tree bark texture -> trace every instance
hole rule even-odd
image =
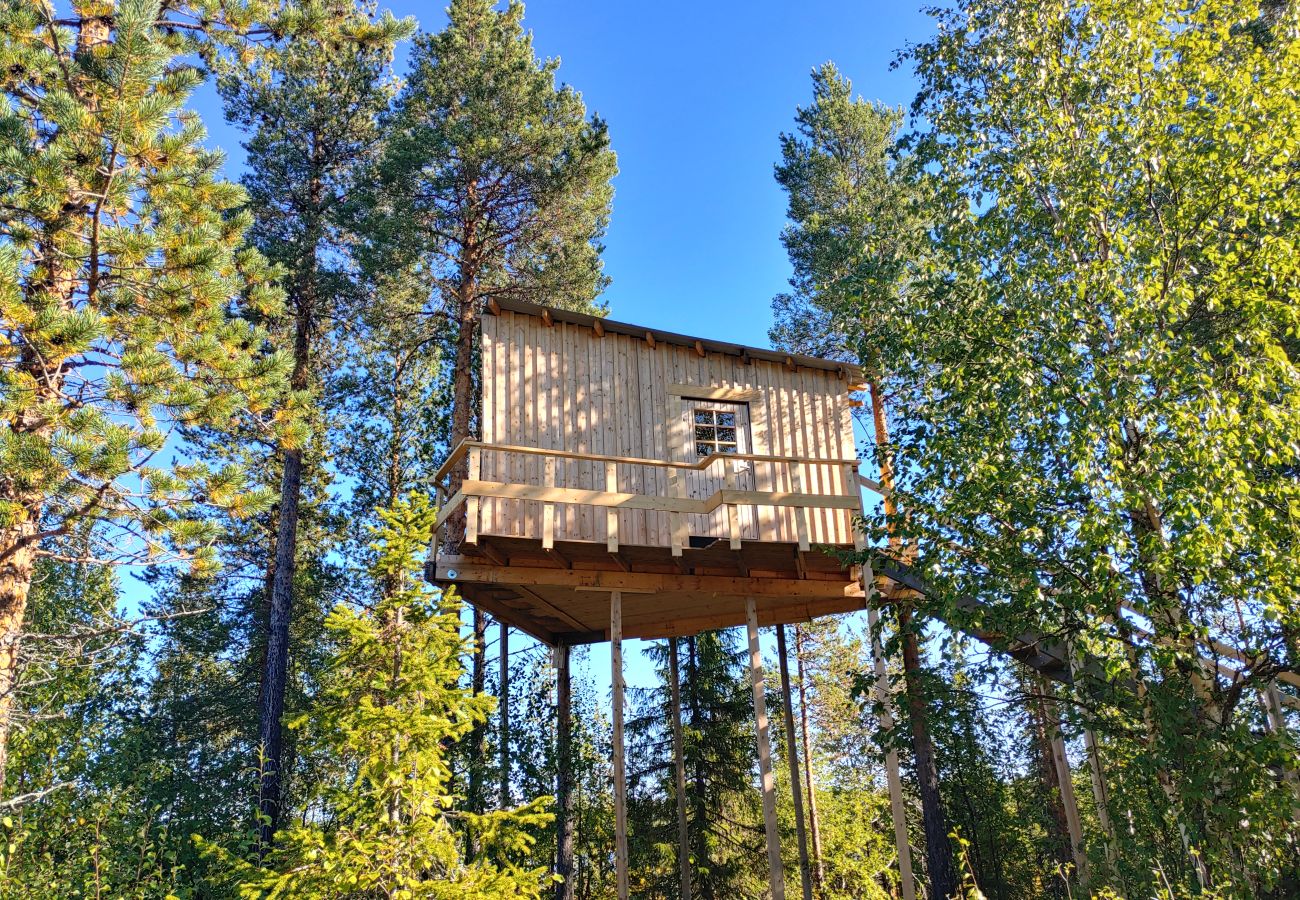
[[[786,738],[786,753],[791,785],[793,807],[795,818],[801,888],[803,900],[812,900],[812,879],[801,787],[800,766],[794,722],[792,696],[788,662],[788,651],[784,625],[777,625],[777,634],[779,669]]]
[[[561,645],[555,651],[557,682],[557,776],[556,807],[557,851],[556,874],[563,880],[556,885],[555,900],[575,900],[576,874],[574,866],[575,850],[575,823],[573,819],[573,761],[571,704],[570,647]]]

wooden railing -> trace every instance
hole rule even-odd
[[[480,502],[487,498],[541,503],[541,544],[546,550],[554,547],[557,505],[579,505],[604,509],[607,550],[617,552],[620,541],[618,510],[644,510],[669,516],[672,554],[678,557],[689,542],[686,515],[708,515],[724,507],[730,548],[739,550],[743,543],[740,509],[748,507],[791,510],[799,549],[811,549],[809,510],[858,511],[862,508],[857,486],[857,460],[778,455],[718,453],[691,462],[617,456],[543,448],[465,441],[456,448],[435,474],[440,510],[437,522],[439,534],[447,520],[464,506],[466,514],[466,543],[478,542]],[[485,480],[481,478],[485,453],[542,457],[541,483]],[[783,468],[788,490],[740,489],[733,463],[739,461]],[[667,495],[619,491],[619,471],[630,466],[666,472]],[[575,461],[604,467],[604,491],[557,483],[557,461]],[[723,486],[707,497],[687,497],[683,477],[689,472],[706,472],[721,461],[725,464],[718,480]],[[467,460],[467,476],[455,493],[449,491],[449,475],[462,460]],[[823,485],[840,485],[835,493],[805,491],[805,470],[817,473],[811,480]]]

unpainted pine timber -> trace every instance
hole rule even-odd
[[[772,900],[785,900],[784,874],[781,855],[774,776],[772,768],[768,717],[756,610],[754,597],[746,597],[746,606],[751,678],[753,690],[763,810]]]
[[[618,513],[612,508],[608,508],[606,512],[606,544],[608,553],[617,553],[619,549],[619,542],[620,534]],[[607,493],[618,493],[617,464],[608,460],[605,464],[605,489]]]
[[[507,809],[511,807],[510,790],[510,716],[509,625],[501,621],[499,638],[500,662],[499,719],[500,769],[500,809]]]
[[[678,833],[678,845],[677,849],[681,900],[692,900],[693,891],[690,858],[690,845],[686,801],[684,745],[680,689],[680,670],[677,638],[669,638],[669,668],[671,699],[673,716],[672,733],[674,759],[676,806]]]
[[[624,680],[622,650],[622,597],[620,591],[611,591],[610,596],[611,687],[613,711],[613,763],[615,818],[615,856],[617,900],[628,900],[629,894],[626,805],[627,791],[624,745]]]
[[[555,502],[546,500],[543,504],[542,516],[542,548],[548,550],[554,548],[555,536]],[[544,483],[547,488],[555,489],[555,467],[556,461],[554,457],[549,456],[544,459]]]
[[[791,786],[793,809],[795,816],[801,886],[803,900],[813,900],[812,874],[809,857],[804,808],[802,796],[799,757],[796,747],[796,738],[785,626],[777,625],[778,658],[785,726],[786,752]]]
[[[1098,820],[1105,844],[1105,855],[1109,874],[1114,877],[1119,877],[1116,837],[1110,813],[1109,793],[1099,747],[1095,733],[1091,728],[1086,728],[1084,732],[1085,747],[1088,759],[1091,783]]]
[[[470,545],[476,544],[478,539],[479,519],[479,497],[469,493],[465,493],[466,501],[466,521],[465,542]],[[479,481],[481,473],[481,450],[477,447],[471,449],[468,459],[468,480]]]
[[[1074,789],[1072,775],[1061,725],[1061,713],[1053,690],[1047,679],[1038,676],[1041,688],[1046,696],[1045,707],[1049,717],[1047,725],[1050,730],[1052,754],[1061,801],[1065,812],[1076,876],[1081,886],[1086,887],[1091,879],[1085,847],[1080,814]]]
[[[807,553],[810,549],[809,530],[807,508],[797,505],[794,509],[799,550]],[[803,487],[799,464],[790,464],[790,472],[792,493],[796,495],[802,495]]]
[[[916,887],[912,869],[910,843],[902,785],[898,750],[891,745],[886,755],[886,774],[894,833],[902,900],[916,900]],[[880,726],[883,731],[892,731],[897,717],[888,683],[888,674],[881,640],[878,632],[879,614],[874,602],[868,602],[868,624],[871,638],[877,698],[882,708]],[[864,580],[870,591],[871,569],[864,566]]]
[[[598,588],[608,590],[628,590],[690,592],[706,597],[714,594],[736,596],[751,594],[758,596],[798,599],[848,599],[860,602],[863,598],[862,587],[856,582],[833,580],[799,580],[713,575],[686,575],[678,573],[660,573],[567,569],[538,566],[512,566],[506,569],[450,554],[439,557],[434,580],[442,582],[459,581],[470,583]]]
[[[555,900],[574,900],[576,885],[574,861],[576,844],[576,830],[572,812],[573,789],[570,648],[566,645],[554,648],[554,657],[557,679],[557,782],[556,805],[557,857],[556,874],[563,880],[556,886]]]

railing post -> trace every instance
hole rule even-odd
[[[552,549],[554,545],[555,517],[555,503],[550,501],[544,501],[542,508],[542,549]],[[555,473],[556,461],[554,456],[547,456],[544,460],[544,485],[549,488],[555,487]]]
[[[805,552],[810,551],[809,528],[807,508],[803,506],[794,507],[799,550]],[[799,468],[801,464],[797,462],[789,462],[791,479],[792,493],[803,494],[802,476]]]
[[[735,503],[728,502],[726,506],[730,543],[730,550],[740,550],[742,546],[738,508]],[[725,483],[727,491],[734,491],[737,485],[734,466],[724,460],[725,472]]]
[[[619,527],[617,510],[609,507],[606,512],[607,549],[608,553],[617,553],[619,549]],[[605,490],[610,493],[618,492],[617,469],[617,464],[612,461],[605,461]]]
[[[683,548],[687,541],[684,536],[686,530],[684,516],[680,511],[674,509],[670,514],[671,536],[671,552],[674,557],[679,557],[683,555]],[[676,467],[670,467],[668,476],[670,492],[670,496],[675,499],[680,499],[683,494],[681,483],[681,477]]]
[[[472,545],[477,543],[479,524],[479,513],[480,501],[478,495],[472,495],[466,492],[466,519],[465,542]],[[468,452],[468,481],[479,481],[481,472],[481,448],[476,446],[470,448]]]

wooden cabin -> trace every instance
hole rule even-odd
[[[746,599],[753,597],[759,624],[770,625],[863,608],[863,587],[835,553],[855,548],[853,517],[861,508],[848,396],[862,376],[853,365],[687,336],[519,302],[493,303],[481,326],[481,439],[455,448],[437,476],[443,491],[440,527],[463,510],[466,536],[457,549],[440,539],[430,575],[436,583],[455,583],[468,601],[550,645],[609,640],[610,591],[621,591],[623,637],[657,638],[746,623]],[[457,485],[448,477],[466,457],[469,477]]]

